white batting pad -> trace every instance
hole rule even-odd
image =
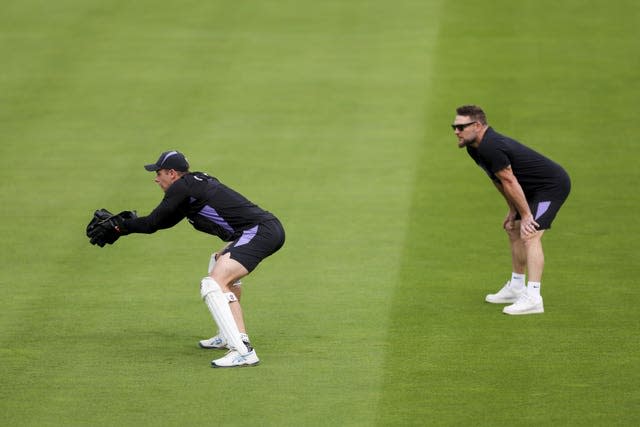
[[[201,295],[203,299],[219,328],[222,333],[227,340],[229,347],[236,350],[242,355],[248,353],[248,349],[242,340],[239,330],[236,324],[229,306],[229,299],[223,292],[219,284],[212,277],[204,277],[201,282]]]

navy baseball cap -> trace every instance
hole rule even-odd
[[[183,154],[177,151],[167,151],[162,153],[156,163],[148,164],[144,166],[147,171],[157,171],[161,169],[173,169],[177,171],[185,172],[189,170],[189,164],[187,160]]]

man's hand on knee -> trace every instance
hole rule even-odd
[[[539,225],[534,219],[533,216],[527,216],[520,220],[520,232],[521,238],[525,239],[531,237],[537,233]]]

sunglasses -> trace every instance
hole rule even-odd
[[[462,131],[467,127],[478,122],[474,121],[472,122],[471,122],[463,124],[452,124],[451,126],[452,130]]]

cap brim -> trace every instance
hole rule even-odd
[[[144,166],[144,168],[148,171],[156,171],[160,169],[157,165],[158,164],[149,164]]]

